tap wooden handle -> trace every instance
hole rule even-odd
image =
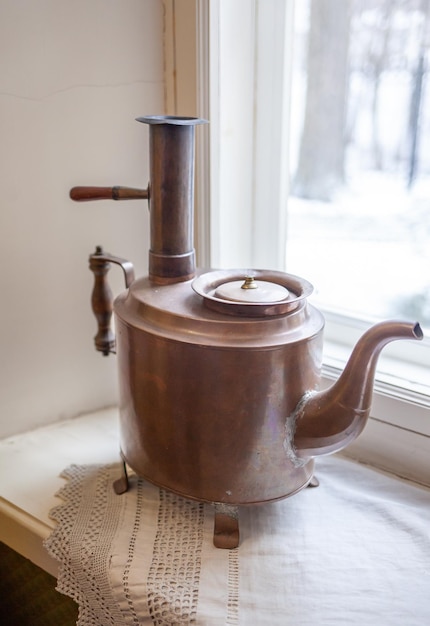
[[[115,200],[144,199],[149,199],[149,194],[148,189],[139,189],[119,186],[109,187],[78,186],[72,188],[70,191],[70,198],[75,201],[88,201],[108,199]]]

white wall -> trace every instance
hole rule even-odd
[[[72,185],[127,185],[146,188],[148,177],[148,127],[134,121],[135,116],[164,112],[163,61],[163,2],[157,0],[0,0],[0,312],[0,437],[115,403],[116,395],[116,357],[103,357],[92,348],[96,325],[89,303],[93,279],[86,259],[97,243],[109,251],[132,260],[139,275],[146,270],[148,239],[147,205],[144,201],[75,203],[67,196]],[[111,269],[114,291],[124,288],[120,268]]]

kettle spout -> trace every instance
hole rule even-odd
[[[365,426],[370,412],[375,372],[379,354],[386,344],[396,339],[423,339],[423,333],[418,323],[390,321],[377,324],[368,330],[358,341],[339,379],[327,390],[307,393],[296,407],[293,444],[297,457],[304,458],[334,453],[346,447],[361,433]]]

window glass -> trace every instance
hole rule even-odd
[[[291,188],[288,209],[287,271],[303,276],[314,284],[318,305],[363,318],[400,318],[420,321],[424,328],[430,329],[430,85],[429,80],[430,0],[301,0],[296,3],[291,118]]]

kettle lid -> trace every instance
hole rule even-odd
[[[294,275],[278,271],[254,270],[215,270],[201,275],[192,282],[192,289],[203,298],[206,306],[217,311],[234,315],[263,317],[288,313],[298,308],[313,291],[313,286],[307,281]]]

